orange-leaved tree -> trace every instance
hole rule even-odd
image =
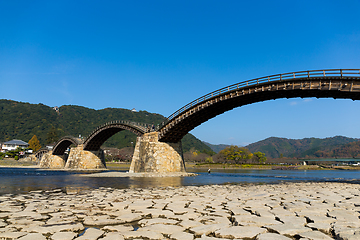
[[[30,140],[28,143],[29,143],[29,148],[36,152],[37,151],[41,148],[40,142],[39,141],[36,136],[35,134]]]

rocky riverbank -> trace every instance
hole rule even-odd
[[[121,189],[104,188],[82,191],[73,188],[64,190],[40,191],[17,195],[8,194],[0,196],[0,239],[35,239],[39,240],[46,239],[100,239],[104,240],[119,239],[235,239],[279,240],[289,239],[360,239],[360,223],[359,219],[360,203],[359,185],[343,183],[286,183],[282,184],[254,185],[225,185],[191,186],[175,188]]]

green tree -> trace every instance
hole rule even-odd
[[[265,153],[259,152],[254,152],[253,155],[254,155],[253,157],[255,161],[261,163],[265,163],[267,159],[265,156]]]
[[[216,154],[217,153],[212,150],[203,149],[201,152],[208,155],[212,156]]]
[[[59,138],[58,133],[58,132],[54,126],[52,126],[52,127],[49,131],[46,136],[46,140],[48,144],[49,143],[57,142]]]
[[[17,148],[17,149],[9,151],[8,150],[5,154],[12,158],[14,158],[16,160],[20,159],[19,158],[20,152],[23,151],[24,151],[24,149],[20,147]]]
[[[29,143],[29,148],[36,152],[37,151],[41,148],[40,142],[39,141],[36,136],[35,134],[30,140],[28,143]]]
[[[253,157],[253,154],[246,148],[232,145],[220,151],[219,153],[223,155],[226,159],[230,160],[234,160],[237,163],[241,163],[245,162]]]
[[[210,155],[210,157],[207,157],[205,160],[206,163],[213,163],[213,159]]]

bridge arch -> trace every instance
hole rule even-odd
[[[80,138],[76,138],[72,136],[65,136],[61,138],[60,138],[53,148],[52,153],[52,155],[63,155],[68,148],[72,145],[78,146],[78,145],[82,143],[82,141]]]
[[[274,75],[263,77],[237,83],[215,91],[201,97],[195,100],[181,108],[168,117],[166,121],[162,123],[159,132],[159,141],[166,142],[178,142],[191,130],[212,118],[234,108],[262,101],[284,98],[294,98],[299,97],[304,98],[308,97],[325,98],[340,98],[356,100],[360,100],[360,69],[327,69],[325,70],[319,70],[295,72]]]
[[[34,155],[38,162],[41,161],[42,156],[48,152],[50,151],[46,148],[42,148],[36,152],[35,153]]]
[[[120,121],[112,121],[100,126],[93,131],[84,142],[84,144],[83,149],[89,151],[95,151],[99,150],[102,144],[108,139],[112,136],[120,131],[125,130],[132,132],[138,136],[141,136],[150,129],[150,125],[149,124],[145,124],[127,121],[123,121],[119,120]]]

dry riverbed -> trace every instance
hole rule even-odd
[[[254,239],[262,240],[304,239],[360,239],[360,223],[359,219],[360,203],[359,185],[344,183],[285,183],[281,184],[254,185],[249,184],[237,185],[190,186],[174,188],[124,189],[103,188],[92,190],[81,190],[72,188],[49,191],[38,191],[16,195],[9,194],[0,196],[0,239],[34,239],[38,240],[47,239],[100,239],[104,240],[121,239]]]

